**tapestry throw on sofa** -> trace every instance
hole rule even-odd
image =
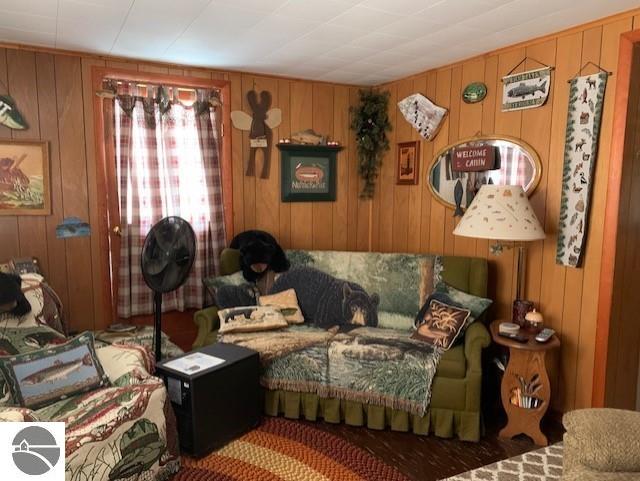
[[[593,177],[595,166],[605,90],[608,73],[601,73],[578,77],[570,81],[569,101],[564,154],[563,181],[558,229],[556,263],[577,268],[581,265],[585,245]]]

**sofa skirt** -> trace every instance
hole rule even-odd
[[[480,437],[481,422],[479,413],[437,408],[430,409],[424,416],[420,416],[382,406],[367,404],[334,398],[323,398],[315,394],[265,389],[265,414],[272,416],[283,416],[290,419],[302,419],[315,422],[319,417],[330,423],[343,423],[353,426],[365,426],[371,429],[382,430],[389,428],[394,431],[409,432],[420,435],[427,435],[431,433],[443,438],[457,437],[465,441],[478,441]]]

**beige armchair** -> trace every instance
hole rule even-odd
[[[627,411],[614,409],[585,409],[570,412],[564,415],[563,421],[566,431],[564,438],[563,481],[615,481],[640,480],[640,412]]]

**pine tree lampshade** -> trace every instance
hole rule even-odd
[[[503,247],[502,241],[512,241],[518,245],[518,261],[517,300],[523,299],[524,281],[524,242],[545,239],[545,233],[530,204],[527,195],[521,186],[509,186],[488,184],[481,187],[455,229],[453,233],[459,236],[487,239],[492,239],[498,241],[497,245],[492,247],[494,252],[500,252]]]

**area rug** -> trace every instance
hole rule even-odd
[[[266,418],[260,427],[205,457],[198,459],[183,457],[182,468],[172,481],[325,481],[329,480],[352,481],[409,481],[402,473],[358,447],[339,437],[300,422],[277,418]]]
[[[562,442],[548,447],[533,451],[467,472],[447,479],[446,481],[559,481],[562,475],[562,463],[563,449]]]

